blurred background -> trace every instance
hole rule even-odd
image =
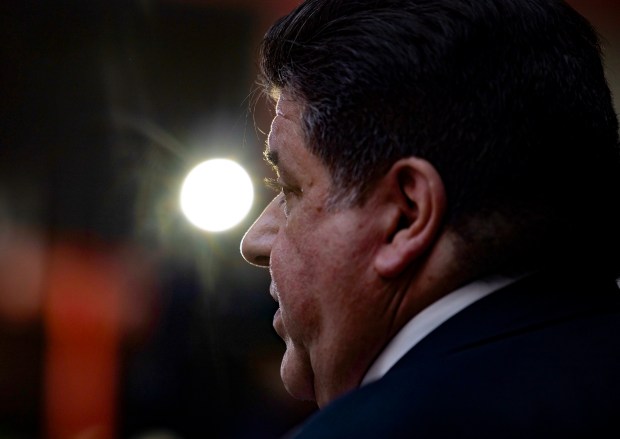
[[[272,113],[255,89],[257,44],[271,22],[297,5],[297,0],[111,0],[37,1],[1,0],[0,5],[1,94],[0,109],[0,438],[100,439],[115,438],[273,438],[282,435],[317,408],[312,404],[288,397],[279,379],[279,364],[285,346],[270,326],[276,305],[268,294],[268,272],[245,264],[238,251],[241,236],[272,196],[260,183],[270,172],[260,158]],[[204,231],[187,221],[179,206],[179,194],[185,177],[196,164],[211,158],[230,158],[245,167],[254,185],[254,201],[246,218],[233,227],[217,233]],[[620,109],[620,3],[615,0],[571,0],[571,4],[592,21],[603,37],[609,81]]]

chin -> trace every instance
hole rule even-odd
[[[280,371],[281,378],[285,388],[292,397],[299,400],[308,401],[316,401],[314,385],[314,376],[311,368],[308,363],[300,361],[300,358],[293,358],[288,347],[282,361]]]

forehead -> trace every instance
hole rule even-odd
[[[301,105],[294,101],[286,98],[281,95],[278,100],[275,108],[276,114],[272,121],[266,147],[265,156],[273,165],[279,165],[283,156],[287,155],[288,150],[303,147],[303,137],[300,123],[301,119]]]
[[[293,183],[307,189],[312,186],[323,187],[329,187],[331,182],[330,175],[326,167],[319,158],[307,148],[306,142],[301,123],[303,106],[294,100],[281,96],[276,105],[276,114],[272,122],[265,153],[265,157],[275,169],[280,177],[288,183]]]
[[[276,103],[276,116],[280,115],[290,119],[295,119],[298,123],[301,119],[301,105],[296,101],[289,98],[284,94],[280,94]]]
[[[293,100],[287,98],[283,95],[281,95],[276,104],[275,111],[276,113],[271,126],[270,137],[273,135],[277,136],[282,135],[289,137],[293,136],[300,139],[303,137],[301,128],[302,108],[300,104]]]

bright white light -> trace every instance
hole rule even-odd
[[[191,170],[184,180],[180,195],[180,203],[181,209],[190,222],[201,229],[214,232],[226,230],[236,225],[246,216],[250,209],[253,201],[253,186],[248,173],[238,164],[228,159],[214,159],[203,162]]]

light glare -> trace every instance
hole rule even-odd
[[[252,183],[248,174],[240,165],[233,161],[225,159],[212,159],[199,164],[188,173],[181,188],[180,201],[181,210],[190,222],[199,228],[207,231],[216,232],[226,230],[238,224],[248,213],[252,205],[254,193]]]

